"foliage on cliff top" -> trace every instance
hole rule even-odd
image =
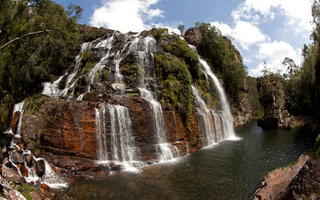
[[[215,74],[221,79],[223,80],[224,86],[230,103],[235,107],[240,101],[240,95],[243,90],[243,85],[246,74],[245,67],[243,66],[241,57],[239,53],[229,40],[226,37],[222,36],[220,31],[215,27],[205,23],[197,23],[196,25],[200,30],[202,38],[200,42],[197,46],[198,53],[205,58]]]
[[[215,87],[211,80],[207,81],[205,74],[201,70],[201,65],[197,54],[194,50],[190,48],[188,44],[177,35],[172,35],[164,34],[160,36],[159,42],[165,54],[157,55],[155,58],[158,73],[157,74],[164,88],[164,94],[169,97],[170,102],[183,118],[185,123],[187,123],[192,111],[193,105],[191,89],[191,81],[197,87],[202,97],[206,102],[209,107],[216,109],[219,101],[217,96]],[[152,32],[157,32],[154,28]]]
[[[264,114],[263,112],[263,108],[259,101],[259,96],[257,88],[257,79],[249,76],[248,78],[247,76],[248,87],[248,91],[250,98],[250,103],[252,106],[252,116],[255,118],[262,118]]]
[[[166,54],[161,55],[155,55],[155,60],[157,69],[157,73],[161,83],[162,89],[162,93],[164,94],[165,100],[172,105],[173,109],[178,111],[181,115],[183,117],[183,121],[187,123],[187,119],[188,120],[192,112],[192,101],[193,99],[190,91],[191,85],[191,77],[187,66],[184,61],[176,57],[169,58]]]
[[[33,93],[38,92],[42,89],[42,82],[50,80],[51,75],[60,75],[62,70],[67,68],[74,58],[73,54],[77,43],[77,32],[76,23],[77,17],[67,15],[72,13],[69,13],[60,5],[48,0],[35,1],[33,0],[26,0],[22,1],[2,1],[0,5],[0,44],[2,45],[14,39],[35,31],[51,30],[45,33],[22,38],[13,42],[1,50],[0,57],[0,110],[1,116],[0,127],[8,123],[10,112],[5,112],[16,103]]]
[[[259,100],[262,106],[266,109],[267,109],[269,104],[271,103],[275,103],[277,108],[282,109],[284,108],[285,102],[285,97],[284,78],[279,74],[272,73],[268,73],[263,76],[264,77],[259,77],[257,80],[257,85],[260,98]],[[275,99],[272,98],[276,97],[275,98]]]

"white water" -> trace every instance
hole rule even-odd
[[[12,115],[13,117],[15,113],[18,112],[20,113],[19,118],[17,125],[16,133],[15,133],[14,137],[19,138],[21,138],[21,130],[22,120],[25,109],[25,102],[24,101],[17,104],[15,104]],[[10,129],[10,130],[5,133],[9,134],[13,134],[13,130]]]
[[[108,163],[110,160],[116,164],[121,165],[122,169],[126,171],[138,171],[137,167],[141,167],[144,166],[144,163],[140,161],[140,152],[138,148],[134,145],[134,137],[132,131],[131,122],[128,109],[126,107],[118,105],[106,105],[108,106],[103,106],[99,109],[96,109],[96,116],[97,136],[98,148],[97,150],[99,162],[104,163]],[[106,107],[109,112],[109,130],[108,127],[108,123],[106,119]],[[110,147],[107,146],[107,138],[110,138]]]
[[[95,46],[95,48],[103,48],[108,51],[107,52],[105,56],[97,63],[89,73],[88,76],[88,87],[87,92],[90,92],[90,85],[96,81],[94,80],[97,72],[101,72],[102,69],[106,67],[107,62],[109,61],[110,53],[110,52],[112,48],[112,44],[114,39],[114,35],[110,36],[112,37],[107,38],[107,39],[102,41]]]
[[[200,96],[198,90],[194,87],[196,86],[191,86],[192,88],[192,92],[194,96],[196,99],[198,105],[196,106],[197,108],[198,113],[200,116],[204,124],[204,127],[205,139],[202,139],[202,146],[207,146],[215,143],[218,140],[215,140],[215,138],[216,132],[212,123],[214,119],[212,118],[211,111],[212,110],[208,109],[205,103]]]
[[[239,139],[235,136],[235,134],[233,126],[233,117],[230,108],[226,95],[222,86],[220,82],[216,76],[215,76],[207,62],[204,60],[199,56],[199,59],[201,64],[203,68],[203,72],[205,73],[206,77],[210,77],[213,81],[217,89],[221,103],[222,109],[222,114],[223,128],[223,132],[228,135],[226,135],[227,139],[235,140]],[[189,44],[189,47],[195,51],[197,54],[196,47],[194,46]]]
[[[223,128],[224,133],[228,135],[225,135],[229,138],[235,138],[235,133],[233,127],[233,116],[232,116],[229,104],[227,100],[227,98],[223,88],[220,82],[216,76],[212,72],[210,67],[206,61],[199,57],[199,59],[204,69],[204,71],[214,82],[218,92],[221,103],[222,108]]]
[[[32,158],[36,161],[43,160],[45,164],[45,172],[43,176],[39,177],[36,175],[34,167],[30,168],[28,166],[25,159],[24,160],[24,166],[27,168],[28,172],[28,177],[24,177],[27,183],[32,183],[36,184],[37,182],[38,181],[47,185],[51,188],[56,188],[67,187],[67,183],[55,173],[45,159],[41,158],[35,158],[32,154]],[[18,120],[16,133],[14,134],[15,138],[21,138],[21,127],[23,115],[26,108],[25,103],[26,102],[22,102],[20,103],[19,103],[14,106],[13,115],[17,112],[20,112],[19,120]],[[27,155],[32,153],[28,150],[25,150],[16,145],[14,140],[12,140],[10,146],[11,144],[11,148],[16,149],[23,151],[23,155]],[[20,176],[22,177],[22,175],[19,170],[18,166],[13,163],[11,157],[12,152],[10,152],[9,159],[9,160],[16,169]],[[12,129],[10,132],[12,133]]]
[[[37,158],[32,155],[32,158],[37,162],[41,160],[45,163],[45,172],[43,176],[41,177],[37,176],[36,172],[35,171],[35,166],[29,167],[28,166],[25,159],[24,160],[24,166],[27,168],[28,172],[28,176],[24,178],[27,183],[32,183],[36,185],[38,181],[39,182],[47,185],[51,188],[57,188],[55,189],[64,188],[68,186],[68,185],[65,180],[55,173],[51,167],[48,163],[44,158]],[[12,142],[11,145],[15,148],[23,151],[23,155],[28,155],[32,153],[28,150],[24,150],[20,148],[20,147]],[[9,156],[9,160],[13,166],[14,166],[21,177],[23,177],[23,176],[20,171],[18,166],[13,162],[11,157],[11,153]]]
[[[154,131],[156,135],[157,142],[156,147],[158,158],[160,162],[167,161],[175,159],[174,158],[179,156],[179,152],[176,147],[171,144],[167,142],[166,131],[166,127],[164,121],[161,104],[154,97],[151,90],[148,89],[149,85],[149,80],[152,80],[152,78],[147,79],[144,74],[140,79],[139,89],[141,98],[142,98],[148,101],[153,112]],[[154,38],[148,36],[144,38],[138,38],[140,37],[135,38],[130,47],[129,50],[131,52],[137,53],[139,66],[143,69],[146,74],[149,70],[146,69],[149,67],[154,67],[154,59],[153,52],[157,52],[156,46],[156,42]],[[148,74],[150,78],[153,75]]]
[[[71,74],[67,75],[69,74],[67,73],[61,76],[55,81],[53,83],[47,82],[43,83],[44,88],[42,94],[52,97],[65,97],[67,94],[70,88],[71,88],[75,85],[76,81],[74,79],[79,70],[81,63],[82,58],[82,54],[91,49],[92,45],[93,44],[89,42],[87,43],[82,44],[80,54],[76,56],[76,61],[75,66]],[[62,79],[68,75],[67,80],[65,86],[65,88],[61,90],[59,89],[59,85]]]

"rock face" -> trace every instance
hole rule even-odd
[[[237,110],[235,117],[235,121],[234,123],[236,127],[246,123],[249,122],[252,117],[252,114],[253,110],[252,105],[250,99],[251,98],[249,94],[249,87],[248,80],[245,80],[244,83],[244,88],[243,97],[240,102],[239,104],[239,108]]]
[[[201,32],[199,28],[194,27],[189,29],[185,32],[184,36],[185,40],[190,44],[194,45],[195,46],[201,42],[202,38]]]
[[[22,174],[28,174],[26,168],[32,166],[39,177],[43,176],[46,169],[44,161],[35,158],[40,157],[45,158],[54,170],[60,174],[66,174],[78,176],[86,176],[109,173],[110,170],[121,170],[121,164],[128,161],[139,161],[138,166],[153,163],[162,160],[167,160],[194,152],[208,144],[202,141],[204,137],[202,121],[213,113],[199,113],[198,105],[192,95],[191,84],[191,79],[202,85],[196,98],[204,98],[203,102],[213,111],[216,105],[211,101],[215,97],[208,91],[213,90],[214,85],[205,80],[206,76],[201,71],[198,56],[182,39],[175,35],[169,35],[162,29],[155,29],[143,32],[138,35],[133,33],[125,34],[109,30],[102,30],[102,37],[96,38],[100,33],[98,29],[80,26],[81,34],[95,33],[90,42],[84,43],[78,56],[68,72],[52,83],[45,83],[43,95],[27,103],[21,120],[21,113],[15,113],[11,126],[15,129],[21,121],[21,139],[15,141],[17,145],[32,152],[36,157],[18,154],[12,156],[12,162],[21,165],[19,169]],[[193,44],[201,42],[201,33],[197,27],[186,32],[186,40]],[[224,139],[225,134],[221,134],[221,130],[215,127],[215,118],[211,116],[211,125],[210,134],[220,131],[221,138],[215,137],[215,142]],[[217,123],[223,126],[221,112],[215,112]]]
[[[265,129],[271,129],[281,127],[284,123],[284,115],[283,117],[285,99],[284,95],[283,84],[281,80],[277,75],[271,74],[257,79],[257,86],[259,94],[259,100],[264,109],[264,118],[258,121],[258,125]]]
[[[303,199],[319,199],[320,197],[318,192],[320,189],[320,179],[318,178],[320,174],[320,168],[319,161],[315,159],[308,155],[301,155],[297,163],[293,165],[271,171],[265,178],[262,184],[256,192],[252,198],[252,199],[257,200],[280,200]]]

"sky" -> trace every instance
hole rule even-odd
[[[165,27],[174,32],[179,33],[177,28],[180,24],[184,25],[186,30],[195,25],[196,22],[202,22],[209,23],[219,28],[223,35],[227,36],[239,50],[242,56],[249,75],[257,77],[261,75],[265,65],[271,72],[286,72],[286,67],[282,65],[282,61],[287,57],[293,59],[299,65],[302,60],[301,52],[304,44],[311,44],[310,37],[313,28],[311,12],[312,0],[56,0],[54,1],[66,7],[70,2],[79,5],[83,8],[83,13],[79,23],[99,27],[103,27],[118,30],[124,33],[131,31],[137,32],[155,27]]]

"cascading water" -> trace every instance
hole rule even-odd
[[[226,138],[231,139],[235,139],[235,133],[233,127],[233,118],[227,98],[223,88],[220,82],[216,76],[215,76],[207,62],[204,60],[199,56],[200,63],[203,68],[203,71],[208,79],[209,76],[213,81],[215,85],[218,92],[221,104],[222,109],[222,113],[221,117],[224,119],[222,119],[223,129],[223,134],[224,132]],[[194,46],[189,44],[189,47],[195,51],[197,54],[196,47]]]
[[[69,74],[67,73],[61,76],[55,81],[53,83],[47,82],[43,83],[44,88],[42,94],[52,97],[65,97],[67,94],[69,89],[73,87],[75,87],[74,86],[76,82],[74,79],[79,70],[81,63],[82,58],[84,53],[90,49],[91,49],[93,43],[89,42],[87,43],[82,44],[80,54],[76,56],[76,61],[75,65],[71,74]],[[59,85],[62,79],[68,75],[65,85],[65,88],[62,90],[59,89]]]
[[[17,112],[21,113],[20,114],[19,119],[17,124],[17,128],[14,136],[17,138],[21,138],[21,130],[22,120],[25,109],[25,103],[24,101],[19,103],[14,106],[13,115]],[[12,131],[12,130],[8,132],[14,133]]]
[[[217,89],[220,99],[222,108],[223,128],[224,133],[228,135],[225,136],[228,138],[235,138],[235,133],[233,127],[233,116],[232,116],[229,104],[223,88],[220,82],[216,76],[215,76],[211,70],[211,69],[207,62],[200,57],[199,58],[199,59],[204,69],[204,71],[213,81]]]
[[[95,48],[102,48],[107,50],[107,52],[105,56],[100,60],[98,64],[97,63],[89,73],[88,76],[89,83],[88,84],[88,92],[90,92],[90,86],[93,82],[94,83],[95,76],[98,71],[100,72],[103,68],[105,68],[108,61],[109,61],[109,57],[113,54],[110,54],[110,52],[112,48],[112,44],[114,39],[114,35],[112,35],[112,36],[101,42],[96,45]]]
[[[144,165],[144,163],[140,161],[140,153],[138,148],[134,144],[134,138],[132,133],[131,122],[128,109],[126,107],[118,105],[106,105],[108,106],[103,106],[99,109],[96,108],[96,116],[97,136],[98,150],[97,150],[99,162],[103,163],[114,162],[122,166],[124,170],[131,171],[137,171],[136,167],[140,167]],[[109,111],[109,120],[107,120],[106,109]],[[107,145],[109,137],[110,139],[110,146]]]
[[[153,112],[154,130],[156,133],[157,142],[156,149],[159,161],[166,161],[171,160],[179,156],[178,151],[176,147],[167,142],[166,135],[166,129],[163,116],[161,104],[153,97],[152,91],[148,90],[150,80],[153,81],[153,78],[146,78],[146,75],[144,75],[140,78],[139,89],[141,98],[143,98],[148,101]],[[132,43],[129,49],[130,53],[131,52],[137,53],[138,59],[138,63],[145,73],[149,71],[148,67],[154,67],[154,58],[153,54],[156,50],[156,45],[155,47],[156,42],[154,38],[147,36],[149,37],[141,38],[137,37]],[[150,73],[148,77],[153,77]]]
[[[192,86],[192,92],[195,98],[196,98],[197,106],[197,110],[200,117],[203,122],[204,126],[203,125],[205,136],[202,140],[202,146],[205,146],[210,145],[216,142],[215,137],[215,132],[213,124],[214,119],[212,119],[212,117],[210,109],[208,109],[205,103],[200,96],[198,90],[194,87],[196,86]]]
[[[25,102],[20,102],[22,103],[19,103],[14,106],[13,115],[17,112],[19,112],[20,113],[19,118],[17,124],[17,128],[13,139],[11,142],[10,147],[11,151],[9,151],[9,159],[10,163],[14,166],[21,177],[23,177],[19,166],[12,161],[12,155],[15,151],[18,155],[19,153],[17,152],[22,152],[22,157],[24,162],[24,166],[27,170],[27,176],[25,177],[24,178],[27,183],[32,183],[36,184],[38,182],[43,183],[47,185],[52,188],[58,188],[67,187],[67,183],[60,177],[56,174],[48,163],[45,159],[39,157],[39,158],[34,157],[29,150],[25,150],[15,143],[20,137],[21,139],[21,128],[23,115],[26,108],[27,107]],[[39,162],[40,161],[41,161],[45,164],[44,169],[44,173],[40,178],[35,171],[35,163]],[[31,166],[27,163],[26,158],[28,155],[32,157],[31,159],[35,162],[31,162]],[[13,130],[12,130],[5,132],[13,134]]]

